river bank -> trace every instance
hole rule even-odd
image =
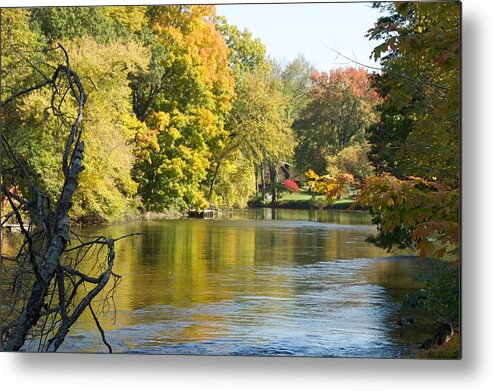
[[[161,212],[148,211],[140,213],[128,214],[119,219],[113,220],[111,221],[99,219],[92,219],[88,218],[76,219],[70,221],[70,225],[77,227],[104,226],[107,226],[130,223],[141,221],[162,220],[171,220],[183,218],[187,216],[185,213],[174,210],[169,211]]]
[[[284,194],[278,201],[274,202],[267,200],[262,201],[259,197],[250,201],[247,208],[233,208],[246,210],[250,209],[263,208],[309,210],[336,210],[352,212],[353,211],[365,211],[369,209],[358,206],[353,207],[354,202],[354,198],[347,198],[338,200],[331,204],[328,204],[324,196],[313,195],[310,193]],[[71,225],[77,227],[83,227],[99,225],[108,226],[115,224],[122,224],[140,221],[163,220],[172,220],[186,218],[190,217],[186,211],[173,210],[162,212],[149,211],[138,213],[128,214],[119,219],[109,221],[96,218],[84,218],[71,220]],[[219,217],[229,215],[233,209],[229,208],[210,208],[214,211],[214,215]]]
[[[307,192],[301,192],[299,193],[283,194],[278,201],[272,202],[269,200],[263,200],[260,198],[256,198],[249,203],[249,207],[255,208],[260,207],[292,209],[315,210],[338,210],[357,211],[368,210],[368,208],[363,208],[358,205],[353,206],[355,199],[353,198],[346,198],[338,200],[332,203],[328,203],[325,197]]]

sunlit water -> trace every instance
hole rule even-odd
[[[167,354],[264,355],[363,357],[399,357],[405,354],[409,345],[426,339],[425,329],[402,330],[397,323],[399,305],[408,291],[416,289],[415,276],[434,268],[434,263],[413,257],[393,256],[366,243],[365,238],[374,231],[367,214],[352,212],[280,210],[261,209],[235,213],[216,220],[164,220],[87,229],[83,232],[116,237],[141,230],[145,235],[118,242],[115,272],[124,277],[115,294],[116,320],[112,321],[113,312],[108,312],[102,320],[108,341],[115,352]],[[105,347],[89,313],[76,324],[60,350],[74,352],[106,352]]]

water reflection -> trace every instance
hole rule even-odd
[[[396,315],[399,299],[413,287],[416,274],[432,266],[411,257],[390,257],[383,251],[367,244],[364,239],[374,230],[366,213],[282,210],[259,209],[233,213],[216,220],[180,220],[154,221],[83,230],[85,234],[101,234],[116,237],[141,230],[145,235],[118,242],[115,272],[124,276],[115,297],[117,320],[113,323],[110,314],[101,320],[114,351],[148,353],[347,356],[393,357],[401,354],[408,340],[402,336],[392,320]],[[62,347],[64,351],[106,351],[89,315],[85,314]]]

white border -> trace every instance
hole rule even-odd
[[[487,390],[493,383],[493,318],[492,290],[493,268],[492,241],[493,204],[492,200],[493,180],[492,165],[493,147],[492,106],[491,99],[493,66],[491,41],[493,37],[490,1],[464,0],[463,5],[463,237],[463,361],[422,361],[347,359],[204,357],[170,356],[125,356],[57,354],[45,355],[0,353],[0,388],[5,390],[54,389],[86,390],[90,389],[139,390],[217,390],[221,389],[236,390],[354,390],[402,391],[407,390]],[[161,4],[165,1],[90,1],[50,1],[2,0],[2,6],[126,4]]]

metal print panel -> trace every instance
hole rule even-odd
[[[5,351],[389,358],[460,359],[460,6],[458,2],[329,3],[1,8],[1,273],[1,348]]]

